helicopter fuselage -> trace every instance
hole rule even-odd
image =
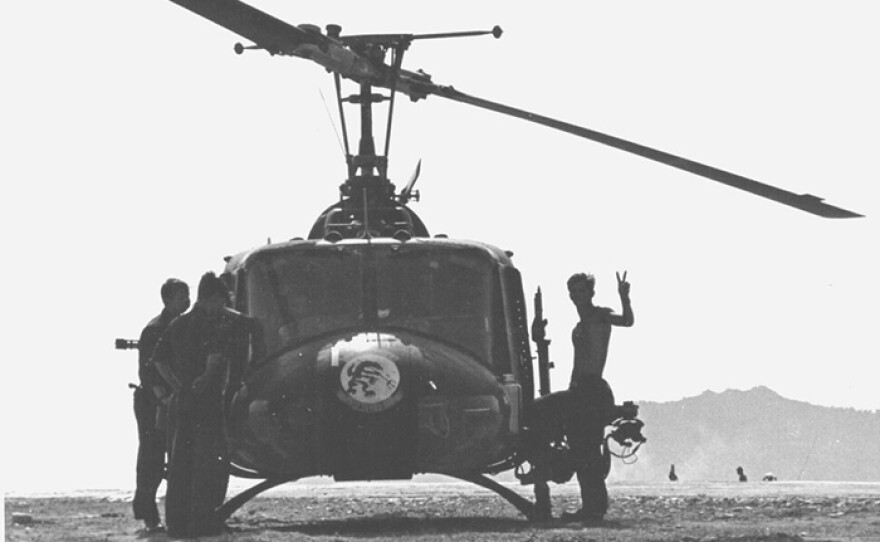
[[[249,366],[243,383],[231,403],[228,424],[233,464],[261,476],[298,478],[328,474],[339,480],[406,479],[417,473],[481,472],[509,461],[515,452],[522,421],[523,398],[529,402],[534,389],[520,275],[503,251],[482,243],[425,238],[402,241],[385,239],[303,240],[262,247],[231,258],[225,271],[233,282],[237,308],[260,320],[268,355]]]

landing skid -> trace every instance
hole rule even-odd
[[[297,480],[299,477],[285,477],[281,478],[270,478],[263,481],[248,489],[243,491],[227,501],[220,507],[216,511],[219,520],[224,521],[228,519],[231,515],[247,502],[259,494],[269,489],[285,483]]]
[[[490,490],[496,493],[505,499],[513,505],[531,521],[537,521],[543,519],[538,512],[538,507],[533,503],[507,487],[500,484],[494,480],[480,473],[465,473],[457,474],[445,473],[449,476],[473,483]]]
[[[531,521],[538,521],[545,518],[540,514],[538,506],[509,488],[480,473],[459,473],[455,474],[445,473],[449,476],[470,482],[495,492],[513,505]],[[225,521],[242,506],[260,493],[282,484],[297,480],[299,477],[279,477],[267,479],[243,491],[227,501],[216,511],[219,520]]]

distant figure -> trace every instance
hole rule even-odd
[[[739,465],[736,470],[740,482],[747,482],[748,480],[746,475],[744,472],[743,468]]]
[[[164,426],[165,410],[163,404],[171,392],[150,361],[159,338],[174,318],[186,311],[190,305],[189,287],[185,282],[172,278],[161,285],[160,294],[164,307],[160,314],[151,320],[142,331],[139,342],[139,361],[138,372],[140,385],[134,390],[134,411],[138,428],[138,447],[136,467],[136,489],[132,503],[134,518],[144,522],[146,533],[152,533],[163,530],[156,502],[157,490],[165,474],[166,444],[166,431]]]
[[[673,463],[670,467],[670,471],[669,472],[668,477],[670,481],[674,482],[678,481],[678,477],[675,471],[675,466]]]
[[[595,279],[593,275],[578,273],[571,276],[567,282],[570,298],[577,310],[580,320],[572,331],[572,341],[574,349],[574,361],[569,393],[570,410],[565,421],[568,442],[574,457],[580,461],[575,470],[580,487],[582,507],[574,513],[564,512],[562,520],[595,521],[603,519],[608,507],[608,495],[605,481],[608,471],[608,463],[602,452],[605,428],[615,417],[615,402],[612,390],[602,375],[606,362],[612,326],[631,327],[635,321],[630,299],[630,286],[625,273],[617,275],[617,285],[622,307],[622,314],[617,314],[610,308],[595,306],[592,301],[595,294]]]
[[[770,482],[777,481],[777,477],[771,472],[769,472],[764,475],[762,480],[766,482]]]

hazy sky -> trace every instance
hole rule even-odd
[[[788,398],[833,406],[880,410],[878,383],[878,177],[880,11],[873,2],[577,2],[416,2],[293,2],[261,0],[252,4],[292,23],[342,24],[343,34],[389,32],[427,33],[504,27],[504,37],[415,42],[403,67],[426,70],[440,84],[649,145],[865,214],[867,219],[825,220],[574,136],[434,97],[418,103],[398,100],[389,175],[401,187],[422,158],[421,202],[412,204],[432,233],[481,240],[513,251],[530,299],[537,285],[544,290],[556,390],[566,385],[571,367],[570,330],[576,319],[564,282],[573,271],[592,271],[598,278],[597,302],[619,309],[613,272],[628,270],[637,325],[614,332],[606,375],[620,399],[668,401],[710,390],[766,385]],[[2,18],[2,237],[11,263],[3,266],[6,300],[3,416],[8,443],[2,478],[7,487],[116,487],[134,482],[135,428],[127,382],[136,380],[136,353],[113,351],[114,337],[134,337],[161,308],[158,286],[171,275],[195,284],[202,272],[222,269],[222,257],[265,243],[305,235],[319,212],[336,199],[346,168],[320,93],[334,110],[332,79],[322,69],[299,59],[231,51],[239,37],[165,0],[2,3]]]

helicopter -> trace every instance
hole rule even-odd
[[[416,40],[502,35],[502,29],[434,34],[383,34],[343,35],[341,26],[292,25],[237,0],[170,0],[252,42],[233,46],[235,54],[261,49],[274,56],[291,56],[315,62],[332,74],[343,135],[348,176],[339,188],[340,198],[320,213],[306,237],[254,248],[228,258],[222,276],[232,292],[234,308],[257,319],[264,328],[266,357],[252,360],[226,414],[232,475],[260,481],[222,505],[219,515],[226,518],[253,497],[277,485],[312,476],[332,476],[336,481],[405,480],[419,473],[437,473],[462,479],[495,491],[531,519],[537,517],[535,504],[490,477],[511,470],[523,484],[535,483],[532,471],[544,469],[559,483],[572,477],[563,436],[529,424],[528,413],[537,396],[549,395],[549,360],[540,293],[536,293],[531,326],[521,276],[509,253],[486,243],[433,236],[409,204],[421,198],[415,189],[419,168],[400,192],[388,178],[388,153],[395,101],[399,94],[415,101],[438,97],[526,120],[647,158],[825,218],[854,218],[862,215],[823,202],[816,196],[795,193],[600,132],[463,93],[450,86],[435,84],[427,73],[402,68],[404,54]],[[624,403],[607,438],[633,453],[644,440],[635,405]],[[387,104],[385,150],[378,154],[373,136],[373,105]],[[350,149],[344,111],[353,105],[361,116],[357,151]],[[342,93],[343,82],[358,87],[350,96]],[[537,347],[537,372],[530,344]]]

